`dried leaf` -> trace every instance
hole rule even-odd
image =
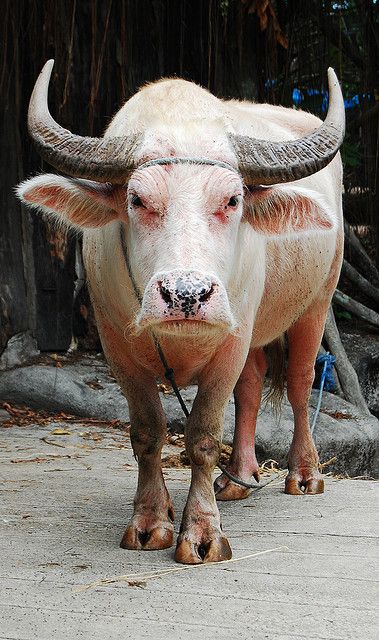
[[[60,443],[49,440],[47,437],[42,437],[41,440],[47,444],[53,446],[55,446],[61,448],[66,448],[64,444],[60,444]]]
[[[272,4],[271,0],[241,0],[246,5],[248,14],[256,13],[259,19],[261,31],[266,31],[270,19],[271,19],[276,41],[284,48],[288,49],[288,42],[284,34],[281,29],[275,10]]]
[[[355,417],[351,414],[346,412],[338,411],[329,411],[323,408],[319,412],[324,413],[332,417],[337,420],[342,420],[346,419],[349,420],[354,418]]]
[[[100,384],[96,378],[95,379],[87,381],[85,381],[85,384],[89,387],[94,390],[101,390],[105,388]]]
[[[53,454],[55,455],[51,455],[44,457],[40,457],[38,456],[33,458],[21,459],[11,459],[10,462],[15,464],[20,463],[37,463],[53,461],[59,458],[70,458],[73,456],[69,455],[65,455]]]
[[[91,440],[96,441],[101,441],[104,439],[104,435],[102,433],[96,432],[83,432],[85,433],[80,433],[80,435],[82,438]]]
[[[127,583],[129,586],[142,588],[146,588],[147,586],[147,585],[146,581],[138,580],[128,580]]]
[[[325,468],[325,467],[331,465],[329,464],[333,464],[337,459],[337,456],[333,456],[333,457],[329,459],[324,462],[319,464],[320,471],[321,470]]]
[[[62,428],[54,428],[50,433],[50,435],[61,435],[59,436],[66,435],[71,435],[71,432],[66,429]]]
[[[181,451],[179,454],[175,453],[164,457],[161,462],[162,468],[183,468],[190,467],[190,462],[185,451]]]
[[[124,431],[129,433],[130,427],[130,423],[119,420],[107,420],[95,418],[83,418],[62,412],[58,413],[51,413],[41,410],[35,411],[27,407],[15,407],[3,401],[0,406],[8,412],[11,418],[1,424],[2,427],[40,425],[46,425],[53,422],[55,423],[60,421],[86,425],[106,426]]]
[[[172,393],[172,389],[171,386],[167,385],[164,383],[160,383],[157,385],[159,391],[165,393],[163,394],[167,395]]]

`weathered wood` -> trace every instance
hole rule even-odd
[[[344,258],[342,268],[342,273],[366,295],[373,300],[379,305],[379,288],[373,285],[365,278]]]
[[[354,262],[361,272],[371,281],[374,286],[379,287],[379,272],[371,259],[368,255],[354,231],[347,221],[344,221],[345,241],[345,255],[349,262]]]
[[[72,320],[75,262],[75,240],[72,234],[68,236],[66,231],[62,230],[57,231],[46,222],[36,218],[34,222],[34,234],[33,238],[36,286],[37,292],[36,300],[37,314],[37,323],[36,334],[38,345],[41,351],[64,351],[69,348],[72,336]]]
[[[374,325],[375,326],[379,327],[379,314],[353,299],[346,294],[337,289],[335,290],[333,297],[333,301],[341,306],[361,319]]]
[[[1,109],[0,124],[4,122],[5,144],[1,152],[3,181],[7,214],[14,227],[11,246],[6,239],[1,241],[0,271],[8,288],[1,286],[2,307],[0,348],[8,335],[27,328],[47,333],[44,346],[57,349],[66,343],[64,322],[71,323],[70,310],[72,303],[72,249],[70,245],[63,266],[51,259],[47,231],[39,220],[35,224],[32,248],[28,213],[21,221],[17,205],[11,203],[11,188],[22,178],[49,168],[42,166],[36,153],[32,150],[26,128],[27,106],[34,82],[45,61],[53,56],[56,60],[49,100],[52,113],[61,124],[82,135],[101,135],[112,114],[142,84],[160,77],[177,75],[199,83],[218,95],[291,105],[294,86],[303,94],[302,108],[321,113],[321,91],[325,78],[325,53],[336,40],[336,24],[340,25],[338,45],[344,54],[355,50],[350,41],[351,37],[362,43],[358,59],[363,61],[364,74],[357,74],[352,55],[341,59],[341,71],[360,95],[367,97],[355,112],[363,115],[361,127],[353,132],[352,146],[359,144],[365,158],[361,167],[349,169],[348,179],[351,185],[361,186],[369,196],[365,218],[378,227],[377,205],[379,192],[375,185],[377,170],[375,160],[377,123],[375,117],[365,118],[364,114],[375,108],[374,87],[378,51],[374,31],[370,25],[374,18],[374,4],[368,0],[364,2],[365,11],[353,5],[340,21],[340,9],[329,3],[328,22],[317,1],[236,2],[220,0],[155,0],[151,2],[121,1],[33,0],[3,0],[0,25],[1,57],[0,71]],[[355,266],[374,284],[379,285],[379,274],[347,240],[348,260],[353,252]],[[279,34],[272,10],[276,13],[281,31],[288,37],[288,49]],[[0,231],[7,238],[6,222],[2,221]],[[35,270],[38,288],[34,292]],[[47,273],[51,266],[52,272],[50,282]],[[19,138],[15,146],[10,137]],[[58,285],[58,277],[65,281]]]
[[[2,187],[0,193],[0,354],[11,336],[24,331],[33,324],[33,304],[28,295],[28,276],[27,272],[29,265],[24,260],[23,246],[30,243],[31,239],[30,231],[24,226],[22,221],[21,206],[15,198],[13,192],[14,181],[22,174],[22,159],[21,144],[15,122],[14,114],[8,109],[0,113],[1,122],[0,127],[3,133],[0,148],[0,165],[2,169]]]
[[[339,379],[346,399],[360,409],[365,414],[369,415],[370,413],[360,387],[358,377],[348,358],[340,338],[338,329],[336,324],[332,307],[330,307],[328,312],[324,334],[325,339],[328,344],[330,352],[336,357],[336,361],[335,366],[337,370]]]

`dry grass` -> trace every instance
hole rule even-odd
[[[214,563],[205,563],[189,565],[183,565],[179,567],[173,567],[154,572],[149,571],[132,574],[119,575],[108,578],[100,579],[91,583],[74,588],[76,592],[82,592],[99,587],[120,582],[125,582],[130,586],[145,587],[148,580],[159,578],[172,574],[185,571],[200,569],[200,568],[207,569],[213,568],[222,565],[229,565],[271,553],[289,550],[287,546],[281,546],[246,555],[239,558],[234,558]]]

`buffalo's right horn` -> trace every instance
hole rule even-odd
[[[49,60],[44,66],[36,82],[30,101],[28,115],[28,129],[41,157],[58,170],[70,176],[105,182],[124,184],[135,167],[134,160],[134,155],[140,141],[140,135],[134,135],[126,137],[115,137],[103,138],[83,137],[72,133],[55,122],[48,109],[48,90],[50,78],[54,64],[54,60]]]
[[[326,118],[322,125],[313,132],[299,139],[281,142],[276,142],[253,138],[243,135],[230,134],[229,138],[235,151],[242,176],[248,185],[260,184],[265,185],[294,181],[316,173],[328,164],[336,154],[343,141],[345,129],[345,117],[343,96],[335,73],[332,68],[328,68],[329,106]]]

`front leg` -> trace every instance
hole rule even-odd
[[[220,454],[224,415],[224,406],[219,410],[208,394],[199,391],[187,424],[186,433],[186,450],[191,462],[192,478],[188,498],[183,514],[182,521],[175,554],[175,561],[187,564],[196,564],[204,562],[215,562],[232,558],[232,554],[228,541],[222,531],[219,513],[212,484],[212,473],[219,459]]]
[[[131,440],[134,454],[138,462],[138,484],[134,502],[134,514],[123,536],[121,543],[121,548],[150,550],[167,548],[173,545],[173,527],[174,513],[171,501],[164,482],[161,466],[161,451],[166,437],[166,421],[160,400],[155,378],[135,363],[128,350],[129,345],[121,334],[115,331],[111,325],[98,315],[97,320],[106,357],[128,401],[131,424]]]
[[[127,549],[141,549],[148,550],[169,548],[173,543],[173,532],[174,510],[163,478],[161,464],[161,450],[165,441],[166,427],[166,422],[161,405],[155,381],[138,378],[132,385],[130,380],[126,390],[129,406],[131,422],[131,440],[134,454],[138,462],[138,484],[134,502],[134,511],[133,516],[123,536],[120,547]]]
[[[224,420],[225,408],[243,366],[248,348],[248,340],[244,341],[240,339],[229,339],[210,362],[201,375],[198,382],[198,390],[186,428],[186,449],[191,462],[192,475],[189,493],[183,516],[174,559],[180,563],[195,564],[206,562],[215,562],[230,559],[232,554],[228,541],[222,530],[219,513],[212,484],[212,473],[219,459],[221,448]]]

